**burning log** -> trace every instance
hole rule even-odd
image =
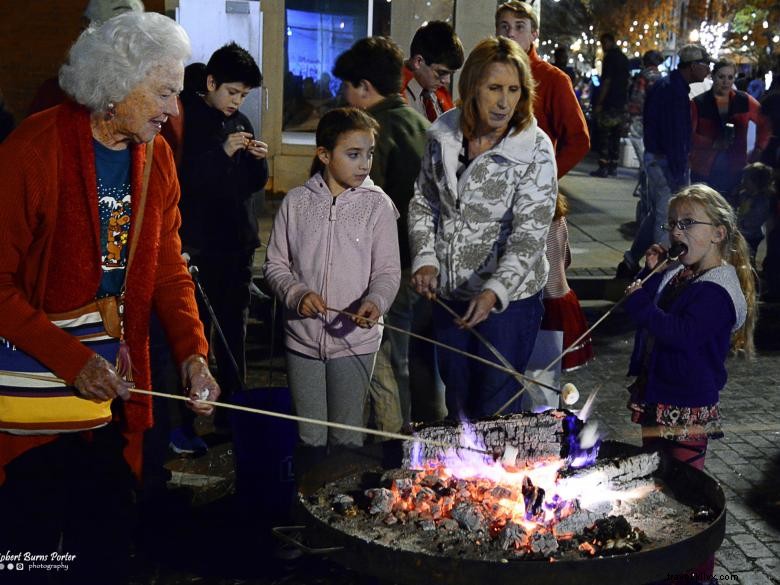
[[[549,557],[558,550],[559,546],[557,540],[551,532],[537,531],[532,534],[529,544],[529,549],[532,554],[544,557]]]
[[[370,499],[369,515],[389,514],[391,512],[396,501],[396,499],[392,491],[385,488],[373,488],[365,491],[365,495]]]
[[[598,489],[604,487],[613,487],[617,489],[629,489],[636,486],[637,480],[649,477],[657,471],[660,464],[660,456],[656,451],[627,457],[601,460],[589,467],[575,470],[562,470],[559,474],[559,484],[563,489],[572,482],[585,478],[597,478],[591,489]]]
[[[530,520],[542,519],[544,512],[541,505],[544,504],[545,490],[534,485],[529,477],[525,476],[522,483],[522,492],[526,513],[526,519]]]
[[[355,504],[354,498],[346,494],[338,494],[331,501],[332,508],[337,512],[348,517],[353,517],[357,515],[358,510]]]
[[[526,413],[488,419],[469,423],[469,430],[473,430],[477,444],[481,444],[500,458],[508,445],[514,446],[518,454],[513,464],[517,467],[523,467],[546,458],[565,456],[564,450],[569,443],[567,437],[570,432],[579,432],[582,426],[582,422],[577,420],[573,431],[567,430],[564,422],[567,416],[574,416],[566,411],[548,411],[543,413],[533,414]],[[462,440],[467,427],[464,423],[438,423],[434,425],[422,425],[416,428],[415,434],[422,438],[435,440],[451,445],[452,450],[463,445]],[[416,443],[410,440],[404,444],[403,468],[417,468],[421,462],[433,460],[441,461],[444,457],[444,449]]]
[[[581,533],[586,529],[594,525],[597,520],[603,517],[603,515],[591,510],[585,509],[579,509],[560,521],[555,527],[555,532],[559,538],[568,538]]]

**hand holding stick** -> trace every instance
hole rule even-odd
[[[532,383],[560,394],[561,390],[554,387],[532,379],[516,371],[514,368],[505,366],[438,341],[412,332],[402,328],[397,327],[384,323],[380,323],[385,328],[402,333],[415,338],[459,354],[511,375],[522,381]],[[359,316],[354,313],[330,307],[326,310],[332,312],[353,318],[359,318],[373,325],[379,323],[378,320],[374,320]]]

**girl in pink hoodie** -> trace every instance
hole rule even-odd
[[[317,147],[310,180],[287,194],[276,216],[264,266],[265,279],[286,308],[286,338],[288,378],[296,414],[304,417],[361,426],[375,355],[381,342],[381,331],[373,325],[389,308],[399,288],[400,264],[396,221],[399,215],[390,198],[369,179],[377,123],[365,113],[355,108],[340,108],[329,112],[321,119],[316,132]],[[302,422],[299,426],[299,442],[310,447],[362,444],[362,434]],[[331,311],[327,307],[347,311],[358,316],[353,318]]]

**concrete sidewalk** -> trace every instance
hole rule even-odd
[[[589,176],[589,172],[596,168],[595,158],[588,157],[560,181],[560,189],[569,201],[570,212],[567,218],[572,256],[572,264],[567,273],[571,278],[604,277],[614,277],[616,265],[622,260],[623,252],[631,245],[631,239],[622,235],[619,229],[622,224],[634,220],[637,198],[632,196],[638,179],[638,170],[619,167],[617,177],[597,178]]]

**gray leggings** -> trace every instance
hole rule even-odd
[[[374,365],[375,353],[323,360],[288,351],[286,355],[289,384],[296,414],[303,417],[364,427],[364,408]],[[306,446],[360,446],[364,442],[362,433],[307,423],[298,423],[299,440]]]

